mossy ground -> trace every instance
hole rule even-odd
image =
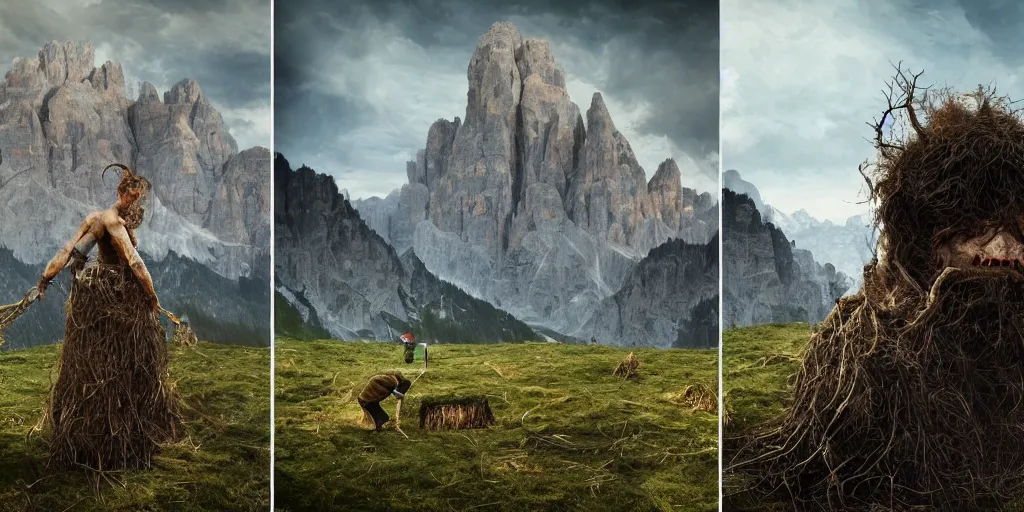
[[[738,436],[746,429],[760,425],[779,417],[792,402],[794,377],[800,370],[802,352],[807,345],[812,333],[811,326],[805,323],[771,324],[723,330],[723,372],[724,402],[732,423],[723,431],[726,438]],[[787,505],[782,503],[775,504],[761,503],[758,510],[788,510]],[[1024,512],[1024,500],[1007,505],[1006,511],[1014,512]],[[723,510],[737,510],[729,499],[728,488]],[[725,482],[727,487],[741,484],[727,475]],[[728,467],[732,461],[726,456],[723,460],[723,466]]]
[[[717,350],[633,350],[642,363],[639,379],[622,380],[611,373],[629,349],[547,343],[431,346],[431,368],[412,386],[402,407],[402,429],[410,439],[391,429],[376,434],[359,424],[362,414],[355,398],[369,377],[383,370],[399,369],[411,379],[420,374],[418,364],[404,365],[399,344],[325,341],[305,342],[279,338],[276,342],[275,507],[280,510],[425,511],[441,510],[532,511],[559,510],[614,511],[710,511],[718,509],[718,411],[695,411],[679,402],[687,385],[703,384],[717,390]],[[417,414],[423,398],[444,395],[487,395],[497,423],[486,430],[420,431]],[[381,404],[393,418],[396,401],[390,398]]]
[[[0,511],[264,511],[270,508],[269,470],[270,430],[269,349],[202,343],[193,348],[170,348],[171,375],[187,405],[184,409],[188,437],[180,443],[164,447],[150,471],[104,472],[47,469],[48,448],[38,431],[51,383],[55,380],[59,344],[0,353]]]

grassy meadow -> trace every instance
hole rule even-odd
[[[558,510],[616,511],[712,511],[718,509],[718,410],[695,410],[685,395],[688,387],[717,390],[717,351],[634,349],[641,362],[638,379],[612,376],[613,369],[630,351],[622,348],[546,343],[430,346],[430,369],[415,382],[403,403],[400,426],[408,438],[392,428],[376,434],[359,423],[363,413],[355,400],[368,378],[382,371],[400,370],[411,380],[420,375],[421,363],[403,364],[401,346],[397,344],[276,339],[275,400],[275,508],[282,511],[330,510],[375,511],[535,511]],[[497,423],[487,429],[432,431],[419,429],[418,410],[422,400],[446,395],[486,395]],[[389,398],[381,405],[394,418],[396,400]]]
[[[269,349],[202,343],[193,348],[170,347],[170,372],[184,400],[183,410],[188,436],[181,442],[164,447],[150,470],[115,472],[52,470],[47,468],[48,448],[39,431],[49,389],[56,378],[59,344],[0,353],[0,511],[248,511],[267,511],[270,507],[270,430]]]

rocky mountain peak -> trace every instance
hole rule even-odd
[[[654,176],[648,185],[648,189],[649,193],[656,193],[671,192],[680,193],[682,189],[681,176],[681,172],[673,158],[668,158],[660,164]]]
[[[174,85],[164,94],[164,103],[171,104],[185,104],[192,105],[201,99],[206,100],[202,93],[201,89],[196,81],[186,77]]]
[[[546,41],[524,40],[513,23],[497,23],[479,39],[467,71],[468,89],[465,118],[435,121],[429,128],[425,146],[407,166],[408,183],[397,194],[378,201],[356,201],[365,221],[403,255],[410,247],[432,273],[520,317],[563,333],[579,328],[601,299],[614,293],[628,272],[648,251],[672,238],[684,238],[703,245],[717,228],[717,203],[682,187],[678,168],[672,161],[651,185],[625,137],[617,130],[600,92],[593,96],[586,121],[565,87],[566,77]]]
[[[40,69],[45,75],[52,86],[57,86],[67,83],[78,83],[83,81],[92,73],[95,51],[93,43],[65,42],[52,41],[45,44],[38,56]]]
[[[466,125],[474,126],[483,125],[491,118],[502,119],[514,115],[514,109],[518,105],[521,91],[519,71],[515,61],[515,55],[522,42],[522,37],[515,25],[507,22],[494,23],[488,32],[479,38],[476,48],[467,70],[467,77],[469,81],[468,101],[465,119]]]
[[[18,57],[14,59],[11,69],[5,75],[6,85],[9,92],[33,92],[42,91],[41,95],[53,88],[68,84],[78,84],[89,81],[94,72],[94,61],[95,49],[91,43],[51,41],[45,44],[35,57],[27,58]],[[118,83],[115,76],[112,83],[107,84],[124,89],[123,73]],[[108,71],[115,71],[111,67]]]
[[[606,131],[610,134],[617,131],[612,120],[602,95],[600,92],[595,92],[592,96],[591,104],[587,112],[587,129],[589,133],[596,133]]]
[[[547,41],[533,40],[526,40],[517,51],[516,58],[521,76],[524,83],[534,77],[542,83],[559,88],[565,89],[565,79],[564,72],[556,63]]]
[[[109,94],[114,95],[118,98],[125,98],[125,79],[122,67],[119,63],[107,61],[100,67],[93,69],[90,75],[89,80],[95,89]]]
[[[139,94],[137,99],[137,103],[162,102],[160,95],[153,84],[144,81],[140,85],[139,90]]]
[[[268,150],[239,152],[221,117],[193,79],[181,80],[161,98],[152,83],[142,83],[137,101],[126,98],[123,66],[109,61],[94,69],[94,46],[87,42],[47,43],[34,58],[16,59],[0,91],[0,103],[9,106],[0,111],[0,145],[10,160],[11,169],[30,169],[26,174],[0,191],[0,204],[27,206],[21,196],[30,194],[52,220],[68,227],[29,237],[22,235],[5,236],[8,231],[22,232],[17,223],[3,223],[0,233],[15,257],[31,265],[49,258],[74,227],[74,219],[89,209],[109,206],[113,195],[109,181],[99,180],[97,171],[113,161],[129,165],[153,182],[153,203],[142,229],[149,230],[143,248],[149,256],[161,258],[171,250],[201,262],[231,280],[248,273],[269,248],[269,184],[265,176],[270,157]]]

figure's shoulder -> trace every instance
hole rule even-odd
[[[102,223],[105,227],[110,228],[124,225],[124,222],[113,208],[103,210],[91,213],[92,221]]]

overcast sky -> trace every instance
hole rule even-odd
[[[856,169],[859,163],[875,154],[869,141],[873,131],[865,123],[879,116],[886,105],[881,90],[894,71],[890,63],[901,61],[914,71],[925,70],[920,82],[969,90],[990,82],[1014,98],[1024,98],[1024,84],[1018,72],[1024,68],[1024,6],[1014,1],[935,0],[931,1],[885,0],[832,0],[824,3],[805,0],[722,0],[722,135],[723,169],[735,169],[758,188],[765,201],[788,213],[803,208],[819,219],[845,220],[847,216],[867,212],[867,206],[854,203],[864,200],[863,181]]]
[[[96,67],[108,60],[122,63],[130,89],[137,93],[137,81],[149,81],[162,93],[183,78],[193,78],[223,116],[240,149],[256,146],[271,147],[271,82],[270,69],[271,37],[270,0],[0,0],[0,73],[8,71],[15,57],[35,57],[47,41],[90,41],[96,46]]]
[[[382,0],[297,0],[275,4],[275,150],[282,152],[294,166],[304,164],[331,175],[355,198],[386,194],[406,182],[406,164],[425,143],[428,127],[439,118],[465,117],[468,86],[466,70],[478,39],[497,21],[513,21],[525,37],[549,40],[556,62],[565,70],[570,97],[585,113],[594,92],[601,91],[617,128],[626,136],[650,179],[663,159],[674,156],[683,172],[684,185],[710,191],[718,188],[718,2],[663,2],[511,1],[439,0],[417,2]]]

